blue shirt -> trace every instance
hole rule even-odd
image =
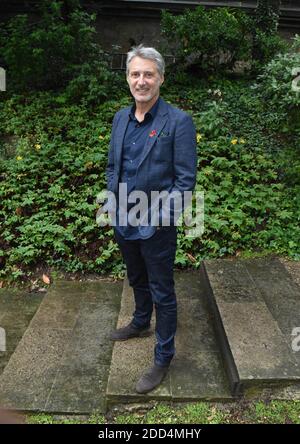
[[[158,98],[156,102],[147,113],[146,113],[142,122],[138,121],[135,116],[136,104],[133,105],[129,113],[129,118],[124,138],[122,149],[122,161],[120,177],[120,183],[127,183],[127,192],[128,194],[135,189],[136,183],[136,174],[137,168],[142,156],[147,139],[152,128],[152,124],[157,112],[160,98]],[[132,226],[128,224],[125,226],[119,226],[119,212],[117,208],[116,221],[116,228],[121,235],[126,239],[141,239],[142,237],[139,232],[138,227]],[[133,207],[136,203],[129,203],[127,206],[127,212]]]

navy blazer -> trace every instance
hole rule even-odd
[[[169,192],[176,191],[193,191],[196,183],[197,161],[196,138],[196,131],[191,116],[185,112],[167,103],[160,97],[160,102],[147,139],[136,173],[136,190],[143,190],[149,197],[152,190],[160,191],[165,190]],[[112,128],[106,173],[107,181],[107,189],[117,195],[121,169],[123,141],[128,122],[131,105],[117,112],[114,117]]]

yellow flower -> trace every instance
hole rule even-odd
[[[104,139],[104,136],[100,135],[99,138],[100,140]]]
[[[22,156],[18,156],[15,158],[19,161],[23,159],[23,157]]]
[[[231,144],[235,145],[236,143],[237,145],[238,141],[237,139],[233,139],[232,141],[231,139]]]
[[[246,142],[245,139],[241,138],[240,141],[241,144],[244,144]]]
[[[85,169],[89,169],[93,167],[93,163],[91,162],[87,162],[85,165]]]
[[[199,133],[197,133],[197,143],[199,143],[201,141],[202,137],[203,136]]]
[[[40,144],[36,144],[35,147],[36,150],[40,150],[41,146]]]

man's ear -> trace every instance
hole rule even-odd
[[[164,75],[162,75],[161,78],[160,84],[161,86],[164,82]]]

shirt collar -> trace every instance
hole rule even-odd
[[[149,115],[154,119],[156,115],[159,104],[160,98],[159,96],[158,98],[151,108],[145,115],[144,120],[147,120],[145,119],[150,117],[147,115]],[[129,115],[129,116],[132,120],[136,120],[135,113],[136,108],[136,104],[134,103],[130,110]]]

